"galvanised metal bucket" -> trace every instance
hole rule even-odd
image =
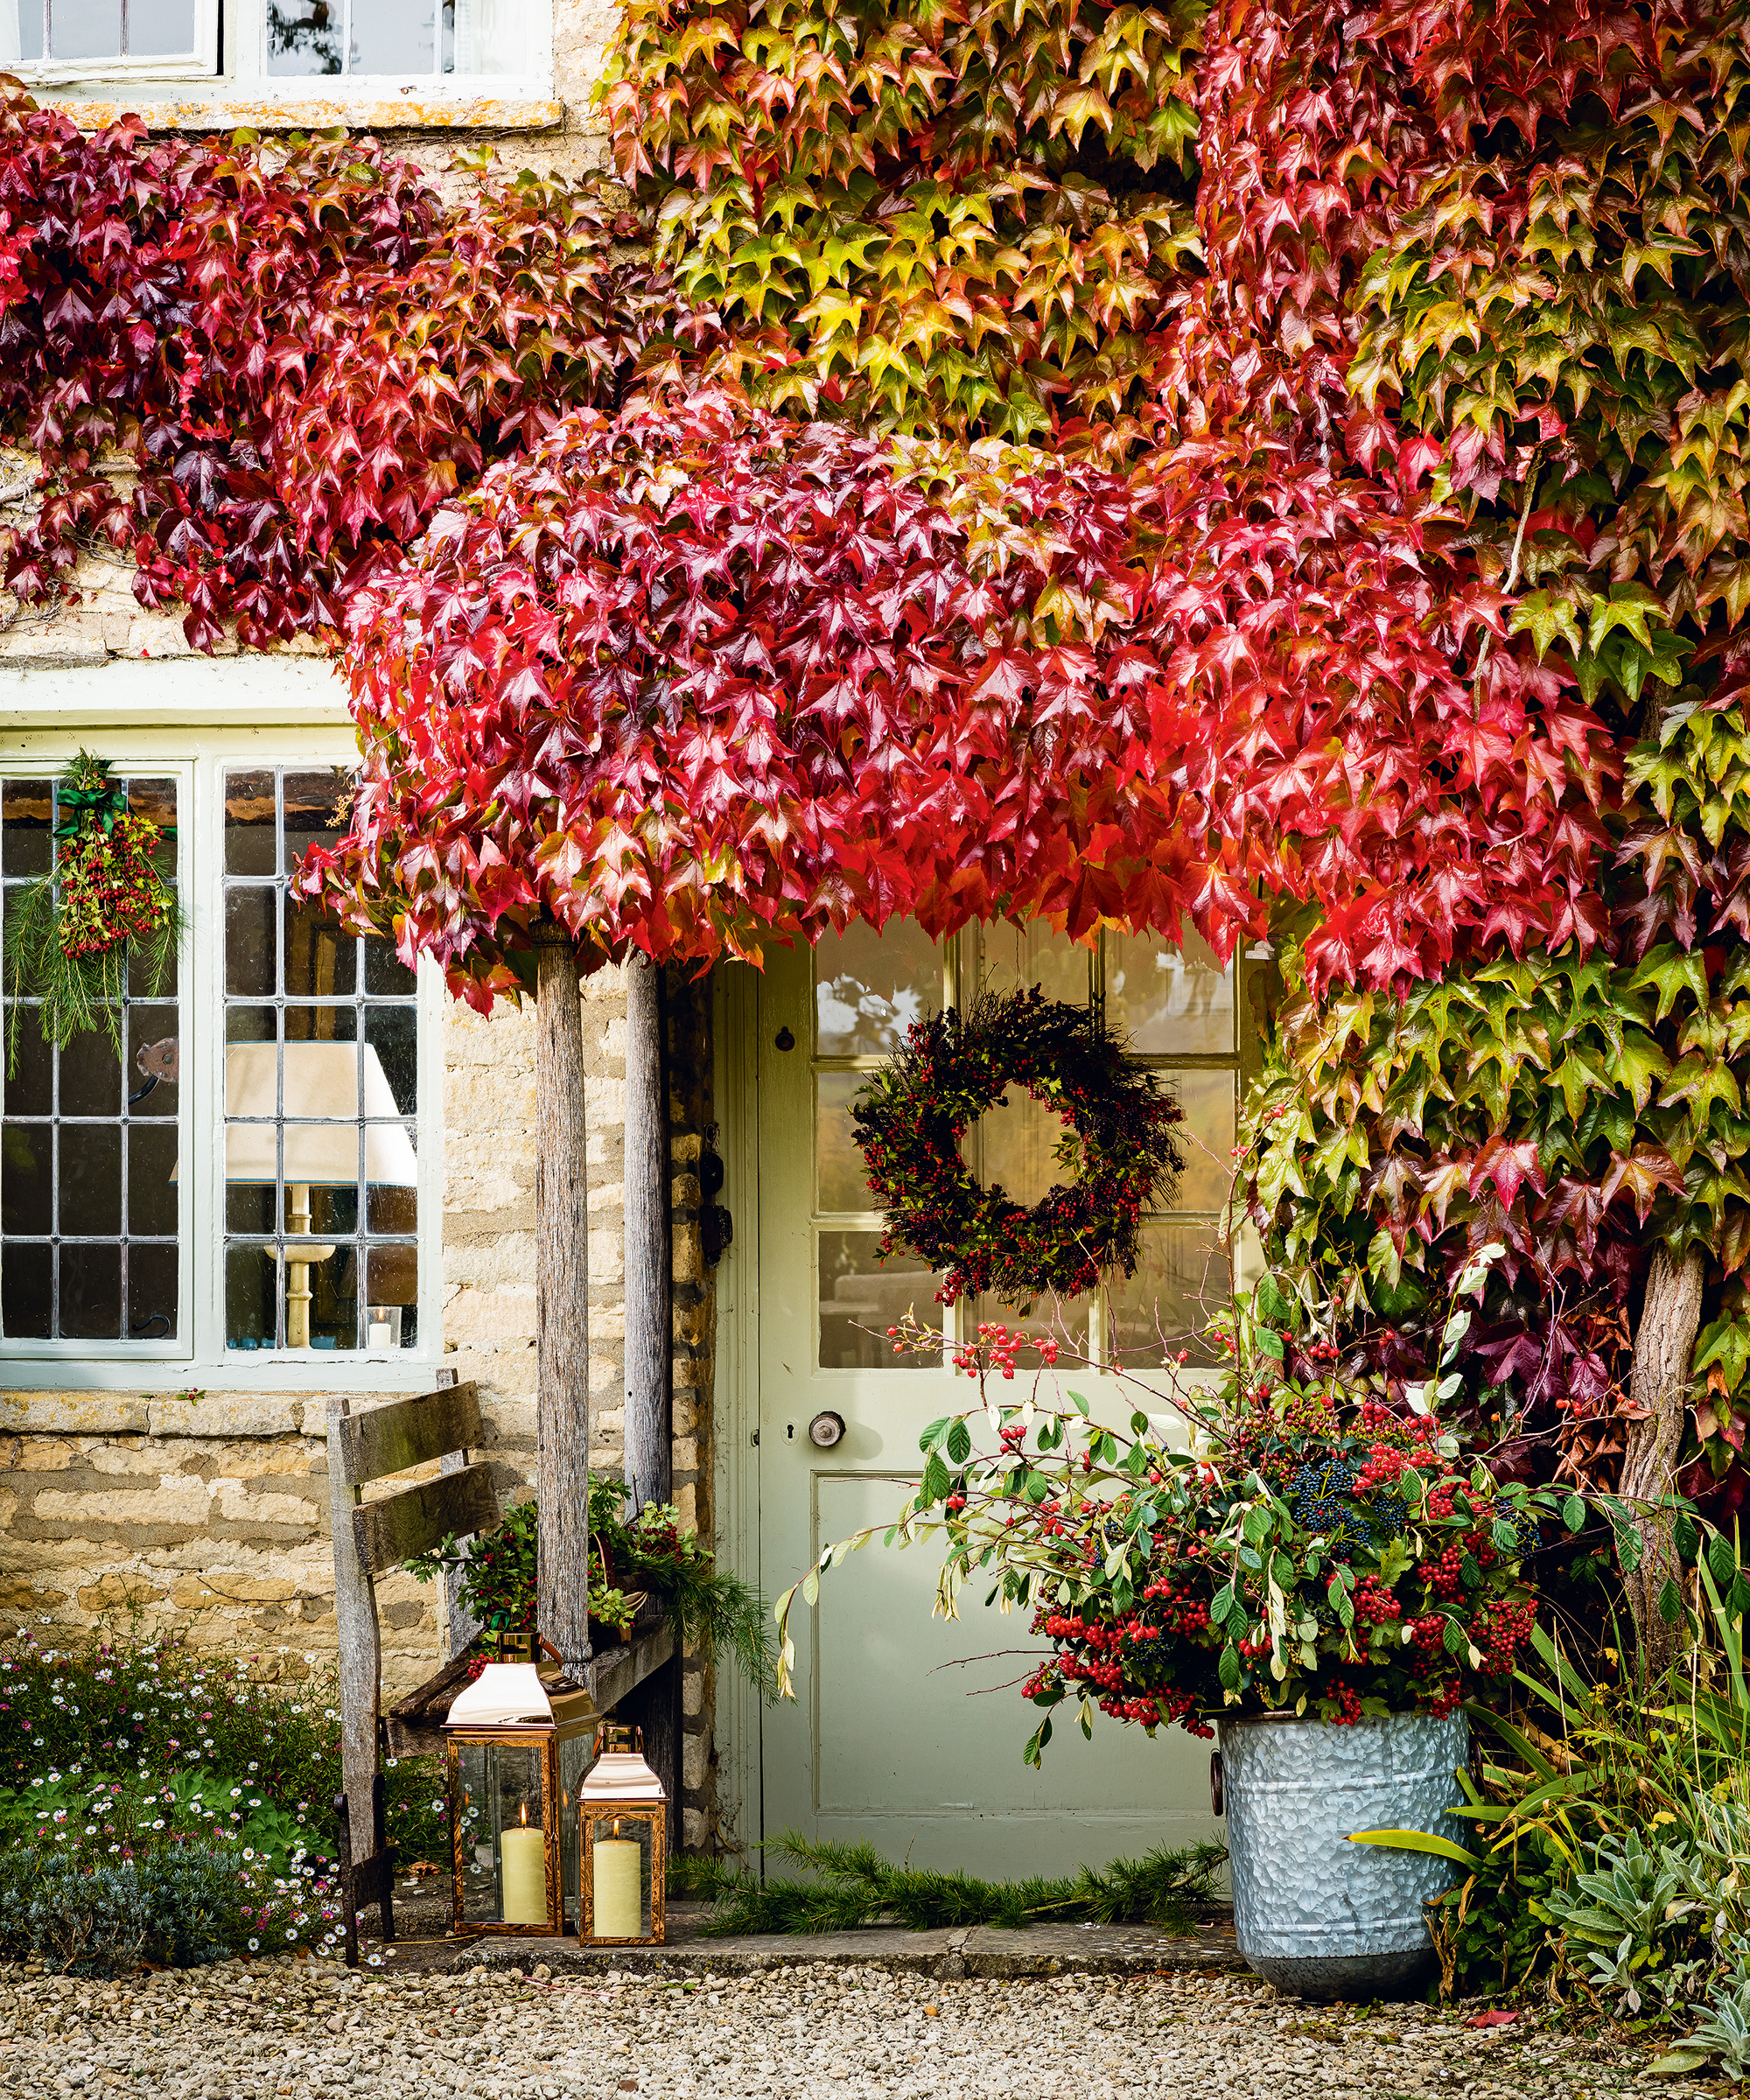
[[[1347,1842],[1350,1833],[1376,1828],[1414,1829],[1461,1841],[1463,1833],[1446,1811],[1463,1798],[1454,1774],[1467,1759],[1468,1729],[1464,1717],[1402,1714],[1343,1726],[1276,1716],[1222,1722],[1220,1754],[1239,1952],[1266,1981],[1304,1998],[1356,2002],[1415,1991],[1431,1973],[1435,1958],[1422,1907],[1450,1885],[1453,1867],[1438,1856]]]

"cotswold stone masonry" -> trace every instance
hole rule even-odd
[[[328,1521],[324,1393],[0,1391],[0,1636],[111,1625],[180,1632],[202,1648],[246,1658],[264,1678],[298,1678],[327,1663],[334,1648],[333,1576]],[[503,1011],[488,1022],[453,1005],[445,1012],[444,1184],[442,1251],[446,1363],[480,1384],[496,1485],[503,1500],[531,1493],[536,1468],[533,1014]],[[715,1304],[699,1250],[697,1158],[710,1107],[710,988],[672,973],[666,987],[673,1137],[675,1497],[682,1519],[710,1536],[710,1459]],[[624,987],[620,972],[604,970],[584,981],[590,1152],[592,1464],[608,1475],[620,1473],[623,1416],[622,1179]],[[440,1587],[395,1574],[378,1585],[385,1682],[391,1694],[410,1689],[437,1667],[442,1642]],[[690,1658],[682,1675],[682,1838],[708,1843],[715,1817],[708,1672]]]

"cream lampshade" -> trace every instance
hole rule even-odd
[[[397,1118],[399,1110],[374,1046],[349,1042],[242,1043],[228,1046],[226,1062],[226,1180],[230,1184],[274,1186],[282,1170],[287,1190],[286,1233],[299,1237],[311,1230],[310,1192],[312,1186],[356,1187],[360,1176],[360,1118]],[[412,1187],[417,1181],[417,1157],[401,1122],[366,1122],[363,1146],[363,1179],[369,1185]],[[332,1256],[332,1246],[304,1246],[287,1251],[286,1344],[292,1348],[310,1346],[310,1265]]]

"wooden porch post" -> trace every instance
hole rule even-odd
[[[668,1207],[669,1156],[661,967],[640,956],[628,962],[624,1136],[626,1371],[624,1477],[634,1509],[669,1501],[672,1493],[671,1347],[671,1260]],[[624,1718],[643,1729],[646,1758],[667,1789],[679,1840],[677,1795],[680,1667],[678,1656],[639,1687],[622,1709]]]
[[[635,1508],[670,1500],[672,1476],[670,1394],[670,1278],[668,1116],[663,1075],[661,968],[645,958],[634,956],[627,966],[624,1161],[626,1363],[624,1476]]]
[[[565,928],[545,919],[535,928],[537,1000],[536,1076],[536,1180],[538,1508],[537,1622],[574,1677],[592,1656],[588,1627],[589,1362],[586,1131],[583,1035],[577,947]]]

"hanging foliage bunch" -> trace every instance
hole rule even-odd
[[[120,1013],[131,966],[141,996],[156,997],[170,976],[185,923],[172,868],[166,866],[169,831],[150,816],[130,808],[127,785],[109,779],[108,762],[82,752],[56,784],[52,867],[14,892],[10,900],[4,951],[6,992],[10,1001],[9,1070],[14,1066],[24,1001],[34,1001],[44,1040],[63,1046],[80,1032],[103,1029],[121,1055]]]
[[[987,994],[969,1006],[913,1023],[900,1054],[872,1078],[853,1103],[851,1119],[877,1206],[886,1214],[881,1256],[907,1247],[945,1277],[937,1294],[942,1303],[993,1290],[1006,1302],[1028,1302],[1045,1294],[1070,1298],[1094,1287],[1103,1273],[1134,1274],[1142,1210],[1168,1204],[1183,1163],[1172,1137],[1182,1113],[1150,1070],[1131,1061],[1095,1009],[1048,1000],[1038,985],[1007,994]],[[1018,1202],[998,1184],[983,1187],[961,1158],[960,1143],[977,1119],[1004,1102],[1012,1083],[1062,1118],[1066,1132],[1054,1154],[1067,1178],[1032,1208]]]
[[[647,1504],[641,1511],[629,1511],[621,1483],[596,1475],[591,1481],[590,1620],[606,1640],[623,1640],[633,1627],[641,1597],[654,1592],[679,1641],[701,1647],[712,1658],[734,1659],[761,1690],[773,1686],[776,1646],[769,1611],[756,1592],[738,1577],[718,1568],[691,1528],[682,1526],[672,1505]],[[402,1564],[423,1582],[458,1568],[461,1602],[486,1629],[532,1636],[536,1630],[538,1510],[531,1498],[509,1505],[497,1530],[464,1543],[450,1536],[430,1551]]]

